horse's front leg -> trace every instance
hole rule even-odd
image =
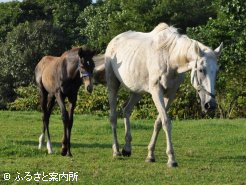
[[[62,94],[58,92],[55,96],[56,96],[56,99],[61,111],[63,123],[64,128],[64,132],[62,142],[62,146],[61,155],[64,156],[67,154],[68,147],[67,146],[68,139],[67,132],[69,118],[68,113],[66,109],[64,100],[65,98],[61,95]]]
[[[156,106],[159,113],[160,118],[162,123],[162,126],[165,132],[166,136],[167,147],[166,151],[168,158],[168,160],[167,165],[170,167],[176,167],[177,165],[177,163],[175,159],[173,146],[171,140],[171,122],[169,118],[168,117],[167,112],[164,101],[163,96],[163,88],[158,84],[156,84],[156,85],[152,87],[152,92],[151,92],[153,100]]]
[[[125,144],[123,149],[122,150],[122,155],[125,156],[131,156],[131,144],[132,138],[130,128],[130,116],[133,108],[136,103],[141,99],[141,95],[134,93],[132,93],[129,99],[126,104],[126,105],[123,109],[123,113],[125,128]]]
[[[156,143],[159,132],[161,130],[162,126],[161,116],[159,114],[155,122],[154,127],[153,133],[151,139],[151,140],[148,146],[148,155],[146,159],[146,162],[155,162],[155,158],[154,153]],[[174,88],[168,91],[170,92],[167,93],[167,97],[164,98],[165,107],[167,112],[175,96],[177,89],[178,88]]]

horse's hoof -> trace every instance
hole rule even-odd
[[[178,163],[174,161],[175,162],[169,162],[168,161],[167,166],[171,168],[174,167],[178,167]]]
[[[155,159],[153,158],[146,158],[145,162],[151,163],[155,162]]]
[[[61,154],[62,156],[66,156],[67,154],[67,149],[63,148],[62,147]]]
[[[125,157],[130,157],[131,155],[131,151],[127,151],[124,149],[122,149],[122,155]]]

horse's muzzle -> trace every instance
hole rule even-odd
[[[217,104],[214,98],[210,99],[210,101],[206,102],[204,106],[205,110],[209,112],[212,111],[213,111],[217,108]]]

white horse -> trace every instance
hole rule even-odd
[[[184,77],[183,73],[187,71],[191,70],[191,83],[200,95],[202,109],[204,112],[216,109],[216,104],[214,90],[217,68],[217,58],[220,54],[222,49],[222,44],[214,51],[198,42],[178,33],[177,29],[164,23],[160,23],[153,31],[147,33],[130,31],[122,33],[111,40],[107,47],[105,55],[105,69],[107,85],[109,95],[110,113],[110,119],[113,135],[113,156],[121,156],[118,143],[116,127],[117,127],[117,115],[116,110],[117,94],[121,83],[131,92],[127,103],[123,110],[125,129],[125,144],[122,151],[123,156],[131,156],[131,144],[132,138],[130,130],[130,123],[129,118],[134,105],[141,99],[141,93],[146,92],[150,93],[157,109],[159,114],[155,122],[153,134],[150,142],[148,146],[148,155],[146,161],[151,162],[155,161],[154,151],[157,137],[161,127],[165,130],[167,146],[166,152],[168,157],[167,165],[170,167],[176,167],[177,163],[175,159],[173,146],[171,140],[171,122],[167,114],[168,109],[175,96],[176,91],[183,81]],[[100,65],[100,72],[104,69]]]

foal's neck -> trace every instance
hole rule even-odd
[[[67,69],[65,70],[67,70],[68,78],[74,79],[79,71],[79,58],[77,57],[72,58],[74,59],[69,59],[69,61],[67,61],[67,66],[66,64]]]

